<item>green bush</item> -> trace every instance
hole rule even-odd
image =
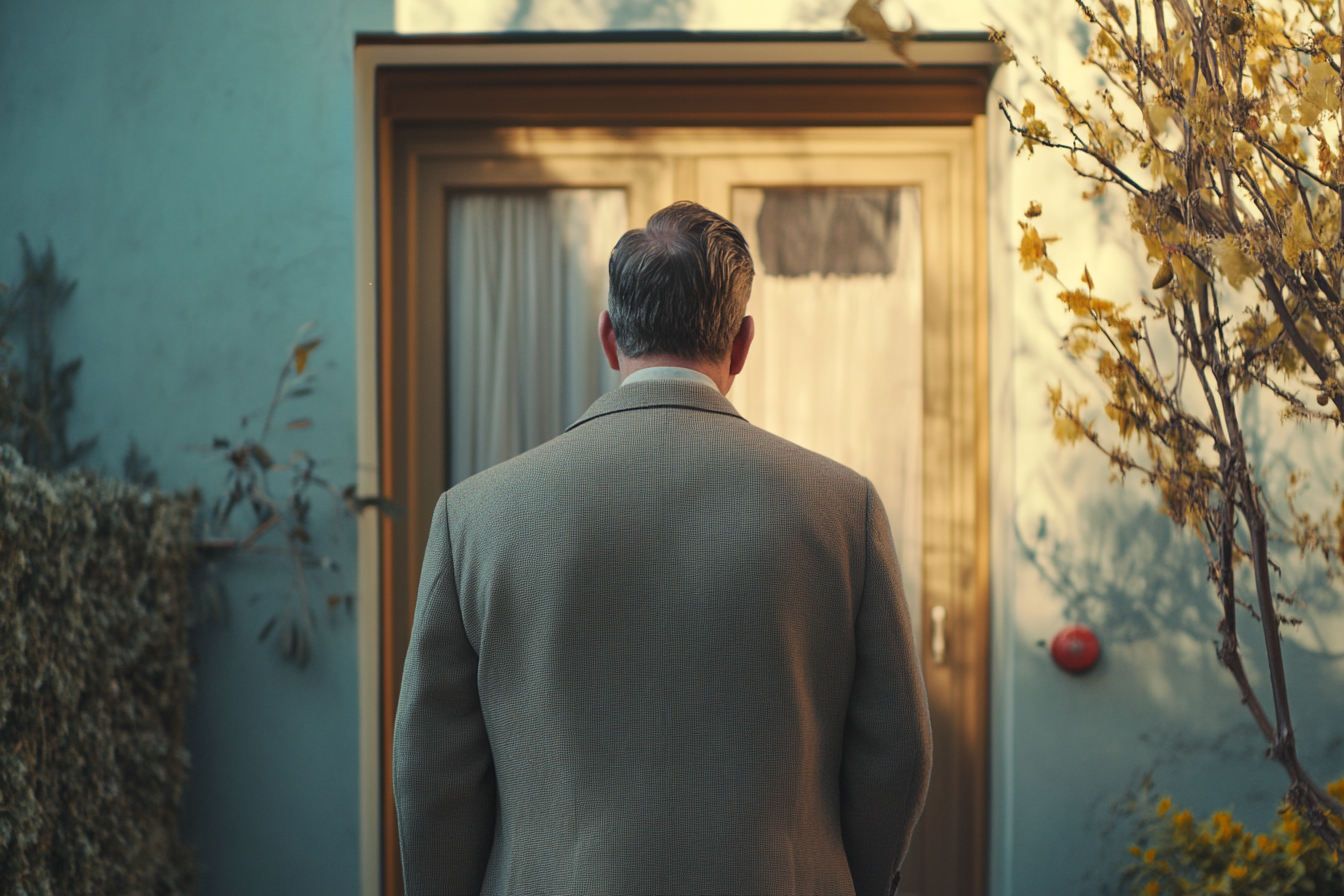
[[[193,890],[191,857],[179,838],[178,816],[190,761],[184,745],[184,709],[191,687],[187,640],[189,571],[194,559],[192,529],[198,495],[167,495],[86,472],[51,477],[25,466],[14,448],[0,445],[0,895],[9,896],[48,894],[187,894]]]
[[[1266,834],[1253,834],[1227,812],[1215,812],[1208,820],[1197,821],[1189,810],[1173,810],[1171,798],[1164,798],[1140,820],[1138,842],[1129,849],[1138,860],[1126,869],[1123,880],[1127,892],[1149,896],[1172,894],[1241,894],[1252,896],[1344,895],[1344,865],[1294,809],[1285,803],[1273,828]],[[1335,798],[1344,797],[1344,779],[1328,786]],[[1330,817],[1330,822],[1337,830],[1344,830],[1340,820]]]

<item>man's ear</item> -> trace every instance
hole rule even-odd
[[[729,375],[734,376],[741,372],[746,360],[754,335],[754,319],[749,315],[744,317],[739,329],[733,341],[730,356]]]
[[[598,335],[611,369],[620,370],[615,332],[608,311],[604,310],[599,314],[598,329]]]

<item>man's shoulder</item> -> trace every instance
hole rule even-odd
[[[827,456],[742,420],[749,431],[745,439],[764,457],[776,459],[782,466],[804,475],[833,481],[837,484],[866,487],[868,480],[855,470]]]
[[[779,493],[832,495],[836,499],[865,496],[869,485],[867,478],[843,464],[754,425],[740,417],[675,408],[647,408],[592,419],[532,449],[461,481],[448,492],[449,504],[464,510],[498,503],[502,499],[562,497],[596,478],[619,481],[627,478],[635,488],[652,472],[665,475],[692,475],[699,479],[720,475],[755,480]]]

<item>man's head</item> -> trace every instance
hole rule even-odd
[[[645,228],[628,231],[617,243],[610,258],[609,312],[617,346],[624,357],[668,356],[693,361],[715,362],[727,357],[743,321],[754,272],[746,241],[738,229],[723,217],[693,202],[679,201],[652,215]]]

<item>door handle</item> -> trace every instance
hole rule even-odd
[[[946,661],[946,622],[947,612],[945,607],[940,604],[931,608],[930,614],[931,622],[931,648],[932,660],[935,665],[943,665]]]

